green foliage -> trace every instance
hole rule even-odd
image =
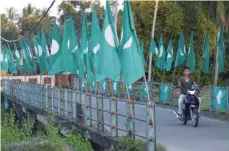
[[[119,137],[118,141],[117,150],[120,151],[143,151],[147,150],[147,144],[142,140],[138,140],[128,139],[125,137]],[[162,145],[158,144],[156,150],[157,151],[166,151],[166,150]],[[114,151],[114,147],[111,147],[110,151]]]
[[[92,151],[92,148],[89,141],[81,136],[81,135],[73,133],[69,135],[64,138],[59,135],[58,132],[60,128],[54,123],[54,115],[48,117],[47,124],[46,123],[44,132],[39,130],[38,134],[40,134],[36,137],[33,136],[33,127],[34,123],[33,122],[30,118],[26,118],[22,120],[22,124],[21,122],[20,124],[16,121],[14,112],[12,108],[9,113],[5,111],[4,115],[3,120],[1,124],[1,132],[2,144],[1,149],[4,151],[11,151],[11,150],[16,148],[17,151],[32,151],[36,148],[36,151],[65,151],[67,147],[68,148],[73,148],[74,150],[87,151]]]

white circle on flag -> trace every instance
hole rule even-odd
[[[123,49],[126,49],[131,47],[132,43],[132,35],[128,40],[123,47]]]
[[[20,58],[20,56],[18,50],[16,50],[15,53],[16,57],[19,58]]]
[[[115,47],[114,36],[114,34],[111,28],[111,25],[110,24],[106,27],[105,32],[105,38],[107,42],[110,46]]]
[[[54,39],[52,39],[51,53],[51,55],[52,55],[56,54],[59,50],[59,46],[58,42]]]
[[[0,53],[0,62],[2,62],[4,58],[3,59],[3,55],[4,54]]]
[[[100,47],[100,44],[98,44],[93,48],[93,52],[95,55],[98,51]]]
[[[163,46],[161,44],[160,48],[160,52],[159,57],[162,57],[163,53]]]
[[[68,50],[70,47],[70,40],[68,40],[67,42]]]
[[[42,48],[39,44],[38,46],[38,55],[41,56],[42,54]]]

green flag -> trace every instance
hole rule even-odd
[[[190,38],[189,49],[187,59],[187,65],[190,69],[191,74],[193,72],[195,72],[195,63],[196,65],[195,60],[195,54],[194,50],[193,37],[193,32],[192,30]]]
[[[41,29],[41,34],[39,44],[41,46],[42,50],[42,56],[41,54],[40,59],[42,66],[42,72],[46,71],[47,69],[48,71],[48,64],[50,55],[47,43],[45,33],[44,35],[43,25]]]
[[[228,108],[228,91],[227,87],[214,87],[213,90],[213,97],[212,104],[215,109],[221,111],[226,111]]]
[[[177,54],[175,62],[175,67],[177,67],[183,63],[184,63],[186,59],[186,55],[185,44],[183,31],[182,29],[180,36],[178,48]]]
[[[170,40],[169,43],[167,50],[166,62],[165,67],[166,71],[170,71],[172,66],[172,63],[174,59],[173,54],[173,49],[172,40]]]
[[[61,56],[62,68],[64,72],[77,73],[77,66],[75,64],[74,57],[74,53],[71,51],[75,51],[71,49],[72,37],[71,32],[70,34],[71,30],[72,22],[70,22],[70,19],[68,23],[67,22],[65,19],[64,26],[64,30],[62,43],[61,48]]]
[[[49,69],[48,73],[51,75],[57,74],[63,72],[62,65],[60,65],[64,62],[61,61],[61,55],[60,46],[61,40],[58,29],[56,23],[56,21],[54,21],[54,25],[53,30],[51,36],[52,39],[51,44],[51,51],[49,60],[48,71]]]
[[[69,23],[71,25],[70,27],[71,31],[70,32],[71,36],[71,40],[70,47],[71,51],[73,54],[75,64],[77,71],[76,69],[76,74],[79,78],[83,78],[84,76],[84,70],[82,60],[80,58],[80,51],[77,37],[75,27],[74,20],[73,22],[72,16],[70,16]]]
[[[114,24],[113,19],[112,13],[110,8],[109,1],[106,1],[106,7],[104,17],[104,22],[102,32],[100,47],[99,59],[96,72],[99,74],[103,75],[108,78],[112,79],[114,81],[118,81],[120,77],[120,62],[118,48],[118,42],[117,35]],[[99,81],[102,79],[97,79],[95,80]]]
[[[210,47],[209,43],[208,34],[206,34],[205,37],[204,41],[203,52],[201,64],[201,71],[204,73],[208,73],[209,71],[209,51]]]
[[[25,45],[25,49],[27,56],[27,58],[26,58],[29,64],[29,68],[31,72],[32,71],[36,73],[37,71],[36,65],[34,61],[32,52],[31,47],[29,44],[28,40],[26,40],[24,41]]]
[[[158,50],[156,45],[154,39],[151,39],[150,44],[150,51],[152,54],[157,56],[158,54]]]
[[[6,64],[4,58],[5,60],[5,58],[2,48],[0,48],[0,61],[1,65],[0,72],[4,71],[5,69],[6,71]]]
[[[7,43],[7,47],[6,51],[7,49],[6,53],[8,58],[7,57],[8,63],[8,69],[10,73],[17,73],[14,61],[13,55],[9,45]]]
[[[16,46],[16,43],[14,43],[14,53],[16,61],[16,69],[20,71],[20,63],[21,57],[19,52]]]
[[[224,71],[224,67],[225,53],[224,39],[224,35],[222,34],[224,34],[223,29],[221,26],[220,28],[217,40],[217,44],[218,58],[218,71],[219,73]]]
[[[91,33],[89,49],[91,51],[89,51],[91,55],[91,59],[93,63],[93,68],[95,72],[96,70],[96,68],[98,64],[98,58],[100,51],[100,46],[101,32],[98,19],[96,13],[96,11],[93,5],[92,12],[92,18],[91,29]],[[104,79],[105,78],[104,76],[97,73],[96,72],[95,76],[98,81],[100,81]]]
[[[164,47],[163,43],[163,39],[162,34],[160,37],[159,50],[156,61],[156,67],[159,69],[164,70],[165,68],[165,56],[166,56]]]
[[[120,49],[121,71],[124,79],[127,85],[130,85],[135,82],[139,79],[144,76],[145,72],[144,71],[144,66],[142,58],[142,50],[139,45],[138,39],[136,34],[135,27],[132,14],[131,8],[129,2],[130,1],[125,1],[124,4],[124,11],[122,23],[123,35],[120,45]]]
[[[27,59],[27,55],[24,44],[24,40],[23,39],[20,43],[21,50],[22,54],[22,58],[23,68],[23,72],[28,72],[29,70],[29,63]]]

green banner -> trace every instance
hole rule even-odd
[[[213,90],[213,97],[212,104],[215,109],[215,110],[226,111],[228,106],[228,91],[227,87],[214,87]]]
[[[112,86],[113,94],[116,95],[119,93],[118,88],[118,86],[119,82],[113,81],[112,82]]]
[[[171,102],[172,98],[172,84],[160,83],[160,87],[159,91],[160,89],[159,101],[163,103],[167,103]]]
[[[141,82],[141,87],[140,96],[143,97],[147,97],[147,91],[145,82],[143,82],[142,84]],[[147,83],[148,87],[148,91],[150,91],[151,83]]]

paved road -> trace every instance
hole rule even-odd
[[[165,146],[168,151],[229,151],[229,122],[223,122],[218,120],[214,120],[203,117],[202,116],[200,120],[199,127],[196,128],[192,127],[191,123],[185,126],[181,124],[180,120],[177,120],[171,109],[167,109],[156,107],[156,115],[157,127],[156,131],[157,137],[157,142]],[[146,118],[146,111],[144,105],[135,105],[135,117],[143,119]],[[146,135],[146,127],[145,123],[140,122],[136,122],[136,133],[143,135]],[[118,102],[118,113],[126,115],[126,107],[125,102]],[[119,124],[118,122],[118,127],[125,129],[126,118],[120,117],[118,118]],[[109,111],[110,105],[110,100],[104,99],[104,108]],[[108,124],[110,124],[109,115],[108,113],[104,113],[105,121]],[[96,104],[96,100],[92,98],[92,104],[95,108]],[[96,120],[96,111],[92,111],[93,116]],[[123,133],[119,131],[119,135],[123,135]],[[109,127],[105,128],[109,131]]]

